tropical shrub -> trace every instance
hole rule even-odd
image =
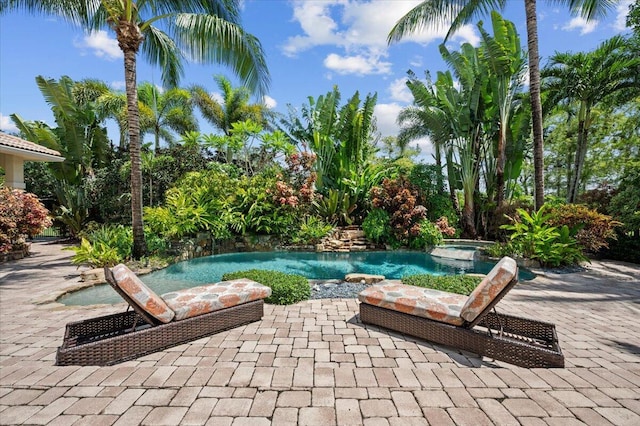
[[[511,218],[512,224],[503,225],[502,228],[512,232],[510,239],[517,254],[527,258],[539,261],[544,266],[555,266],[576,264],[588,260],[583,254],[575,238],[571,235],[569,227],[565,225],[559,228],[548,224],[550,215],[545,214],[548,206],[544,205],[539,211],[530,214],[521,208],[516,211],[520,219]]]
[[[458,214],[453,206],[450,196],[445,193],[445,185],[443,176],[437,165],[431,164],[417,164],[412,168],[408,177],[409,181],[419,189],[421,193],[421,199],[427,209],[427,217],[430,221],[434,222],[442,217],[446,217],[450,226],[454,227],[458,226],[459,218]]]
[[[307,279],[299,275],[282,273],[278,271],[262,270],[253,269],[251,270],[241,271],[223,274],[222,280],[230,280],[244,278],[252,280],[269,287],[272,289],[272,295],[264,300],[266,303],[282,305],[287,305],[296,303],[303,300],[307,300],[311,294],[311,288]]]
[[[288,185],[281,181],[282,177],[280,170],[275,168],[266,170],[252,177],[244,177],[239,180],[235,195],[235,205],[228,206],[244,218],[246,229],[259,234],[270,234],[291,238],[290,230],[296,228],[302,208],[299,197],[293,193]]]
[[[302,221],[299,228],[295,234],[292,241],[297,244],[315,244],[330,233],[333,228],[332,225],[326,223],[316,216],[306,216]]]
[[[612,220],[611,217],[590,209],[583,205],[573,204],[567,204],[553,207],[550,211],[550,216],[548,223],[553,226],[560,227],[565,225],[571,230],[575,232],[575,238],[584,250],[594,253],[599,251],[600,249],[608,247],[608,240],[616,238],[615,228],[622,223]]]
[[[87,199],[84,186],[75,186],[61,181],[56,189],[56,193],[59,205],[55,210],[55,219],[63,224],[71,237],[78,238],[78,237],[89,218],[89,203]]]
[[[103,242],[97,241],[92,244],[85,238],[81,238],[80,246],[65,248],[65,250],[71,250],[75,253],[71,260],[73,264],[79,265],[84,264],[90,265],[93,268],[101,268],[106,266],[110,267],[122,262],[124,260],[120,255],[115,247],[111,247]]]
[[[624,171],[623,177],[619,186],[616,194],[612,199],[609,208],[609,214],[619,220],[623,223],[623,230],[627,233],[632,233],[636,238],[640,238],[640,191],[637,189],[640,188],[640,161],[636,161],[627,165]]]
[[[367,238],[377,243],[387,242],[391,234],[390,217],[388,213],[384,210],[379,208],[373,208],[362,223],[362,230]]]
[[[449,237],[453,237],[459,232],[454,227],[450,226],[448,221],[448,217],[444,216],[443,216],[438,219],[435,222],[436,227],[439,229],[443,236],[445,235]]]
[[[465,295],[469,295],[477,286],[482,281],[482,277],[465,275],[448,275],[438,276],[427,274],[416,274],[402,277],[402,283],[408,285],[429,288],[441,291]]]
[[[132,228],[121,225],[107,225],[95,226],[90,223],[86,230],[81,233],[81,242],[79,246],[66,248],[75,253],[71,260],[74,265],[87,264],[94,268],[100,268],[106,266],[113,266],[130,258],[133,243]]]
[[[98,225],[94,223],[90,223],[80,235],[81,241],[80,246],[67,248],[75,253],[71,260],[74,265],[87,264],[94,268],[100,268],[106,266],[112,266],[130,260],[132,251],[133,241],[133,236],[131,227],[122,225]],[[168,247],[168,241],[153,233],[147,228],[145,231],[145,237],[150,255],[160,255],[164,253]]]
[[[410,247],[417,249],[423,249],[428,247],[432,247],[443,243],[443,238],[442,233],[437,225],[431,222],[425,219],[419,223],[419,230],[418,234],[410,240]]]
[[[48,211],[42,204],[34,194],[28,193],[20,190],[3,187],[0,190],[0,253],[9,252],[16,246],[22,245],[27,237],[36,235],[52,224],[51,220],[48,216]]]
[[[405,177],[394,179],[384,178],[381,186],[372,188],[371,193],[372,203],[374,207],[383,209],[389,213],[390,217],[390,224],[393,237],[403,244],[408,244],[411,238],[419,236],[420,230],[420,224],[426,216],[426,208],[418,202],[419,195],[417,188],[410,183]]]
[[[519,220],[517,211],[521,209],[530,213],[533,209],[533,206],[530,201],[518,199],[516,200],[505,200],[501,206],[497,207],[493,213],[487,217],[488,221],[487,228],[487,236],[488,238],[503,242],[508,241],[510,233],[501,226],[511,224],[513,219]]]
[[[350,197],[348,193],[332,189],[331,188],[326,196],[320,197],[313,201],[315,213],[330,223],[337,225],[349,225],[353,223],[353,219],[351,215],[357,207],[355,200]]]

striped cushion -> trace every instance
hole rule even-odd
[[[517,278],[517,264],[511,257],[503,257],[495,266],[469,296],[460,313],[461,317],[470,322],[474,321],[477,317],[495,298],[507,285],[513,279]]]
[[[238,280],[225,281],[198,287],[184,289],[168,293],[162,295],[168,306],[175,312],[177,320],[189,318],[256,300],[266,298],[271,295],[271,288],[248,279],[236,279]]]
[[[160,296],[159,296],[148,287],[124,264],[120,264],[111,269],[117,285],[123,291],[143,309],[152,316],[163,323],[168,323],[174,318],[175,314],[167,305]]]

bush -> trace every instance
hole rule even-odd
[[[405,178],[392,179],[385,178],[382,183],[382,186],[372,188],[371,193],[372,203],[374,207],[383,209],[389,213],[392,236],[401,243],[408,244],[411,238],[416,237],[420,234],[420,224],[426,216],[426,208],[419,203],[419,194],[418,189]]]
[[[619,234],[616,241],[613,241],[608,249],[604,249],[597,254],[607,259],[630,262],[640,264],[640,238],[631,235]]]
[[[419,234],[415,237],[411,239],[410,246],[416,249],[423,249],[428,247],[432,247],[443,243],[443,238],[442,233],[436,225],[427,220],[423,220],[420,224]]]
[[[94,223],[90,223],[87,228],[81,235],[81,242],[79,246],[66,248],[75,253],[71,260],[74,265],[87,264],[94,268],[100,268],[106,266],[112,266],[130,260],[133,243],[132,228],[121,225],[97,225]],[[161,254],[167,249],[168,245],[167,241],[146,229],[145,236],[149,254],[154,255]]]
[[[362,224],[362,230],[367,238],[377,243],[386,242],[391,234],[390,221],[390,216],[386,211],[379,208],[376,208],[371,210],[365,219]]]
[[[316,244],[323,238],[330,233],[334,226],[326,223],[316,216],[307,216],[301,223],[299,228],[293,238],[293,242],[297,244]]]
[[[26,237],[34,236],[41,232],[52,224],[51,220],[48,216],[48,211],[42,204],[34,194],[24,192],[20,190],[7,188],[0,188],[0,253],[9,252],[17,245],[23,244]]]
[[[576,240],[571,234],[569,227],[565,225],[558,228],[547,223],[551,215],[546,215],[547,205],[543,205],[538,212],[529,213],[522,209],[517,210],[518,218],[512,218],[513,223],[509,225],[504,225],[500,228],[513,232],[510,237],[512,245],[516,253],[526,258],[537,260],[544,266],[551,266],[572,265],[587,260]]]
[[[266,303],[282,305],[287,305],[296,303],[300,301],[307,300],[311,294],[311,289],[307,279],[299,275],[285,273],[276,271],[251,269],[253,270],[240,271],[224,274],[222,278],[224,281],[243,278],[252,280],[269,287],[272,289],[272,295],[264,300]]]
[[[437,276],[426,274],[416,274],[418,275],[413,275],[402,277],[403,284],[434,289],[447,292],[465,295],[469,295],[477,286],[481,282],[482,277],[463,275],[451,275]]]
[[[617,219],[623,222],[624,232],[634,233],[637,238],[640,234],[640,191],[637,189],[640,188],[640,161],[636,161],[629,164],[625,168],[621,182],[616,194],[611,200],[609,208],[609,213]]]
[[[565,205],[555,206],[551,209],[548,223],[553,226],[560,227],[565,225],[571,230],[575,232],[575,237],[578,242],[587,252],[597,253],[600,249],[608,247],[608,241],[616,238],[614,228],[622,224],[611,219],[611,217],[590,209],[583,205],[571,204]]]

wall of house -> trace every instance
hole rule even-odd
[[[19,189],[25,189],[26,187],[24,180],[24,161],[22,158],[11,155],[4,154],[0,154],[0,166],[5,170],[5,177],[4,186]]]

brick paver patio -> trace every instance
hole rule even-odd
[[[67,322],[120,311],[126,305],[78,307],[43,302],[79,283],[79,270],[68,262],[72,252],[60,250],[61,244],[34,243],[30,258],[0,265],[0,424],[111,425],[271,425],[492,425],[640,425],[640,268],[627,264],[594,262],[586,272],[539,276],[533,281],[521,283],[497,306],[501,311],[556,323],[566,361],[565,369],[523,369],[360,324],[356,299],[313,300],[286,307],[267,305],[262,321],[111,367],[55,367],[53,362]]]

